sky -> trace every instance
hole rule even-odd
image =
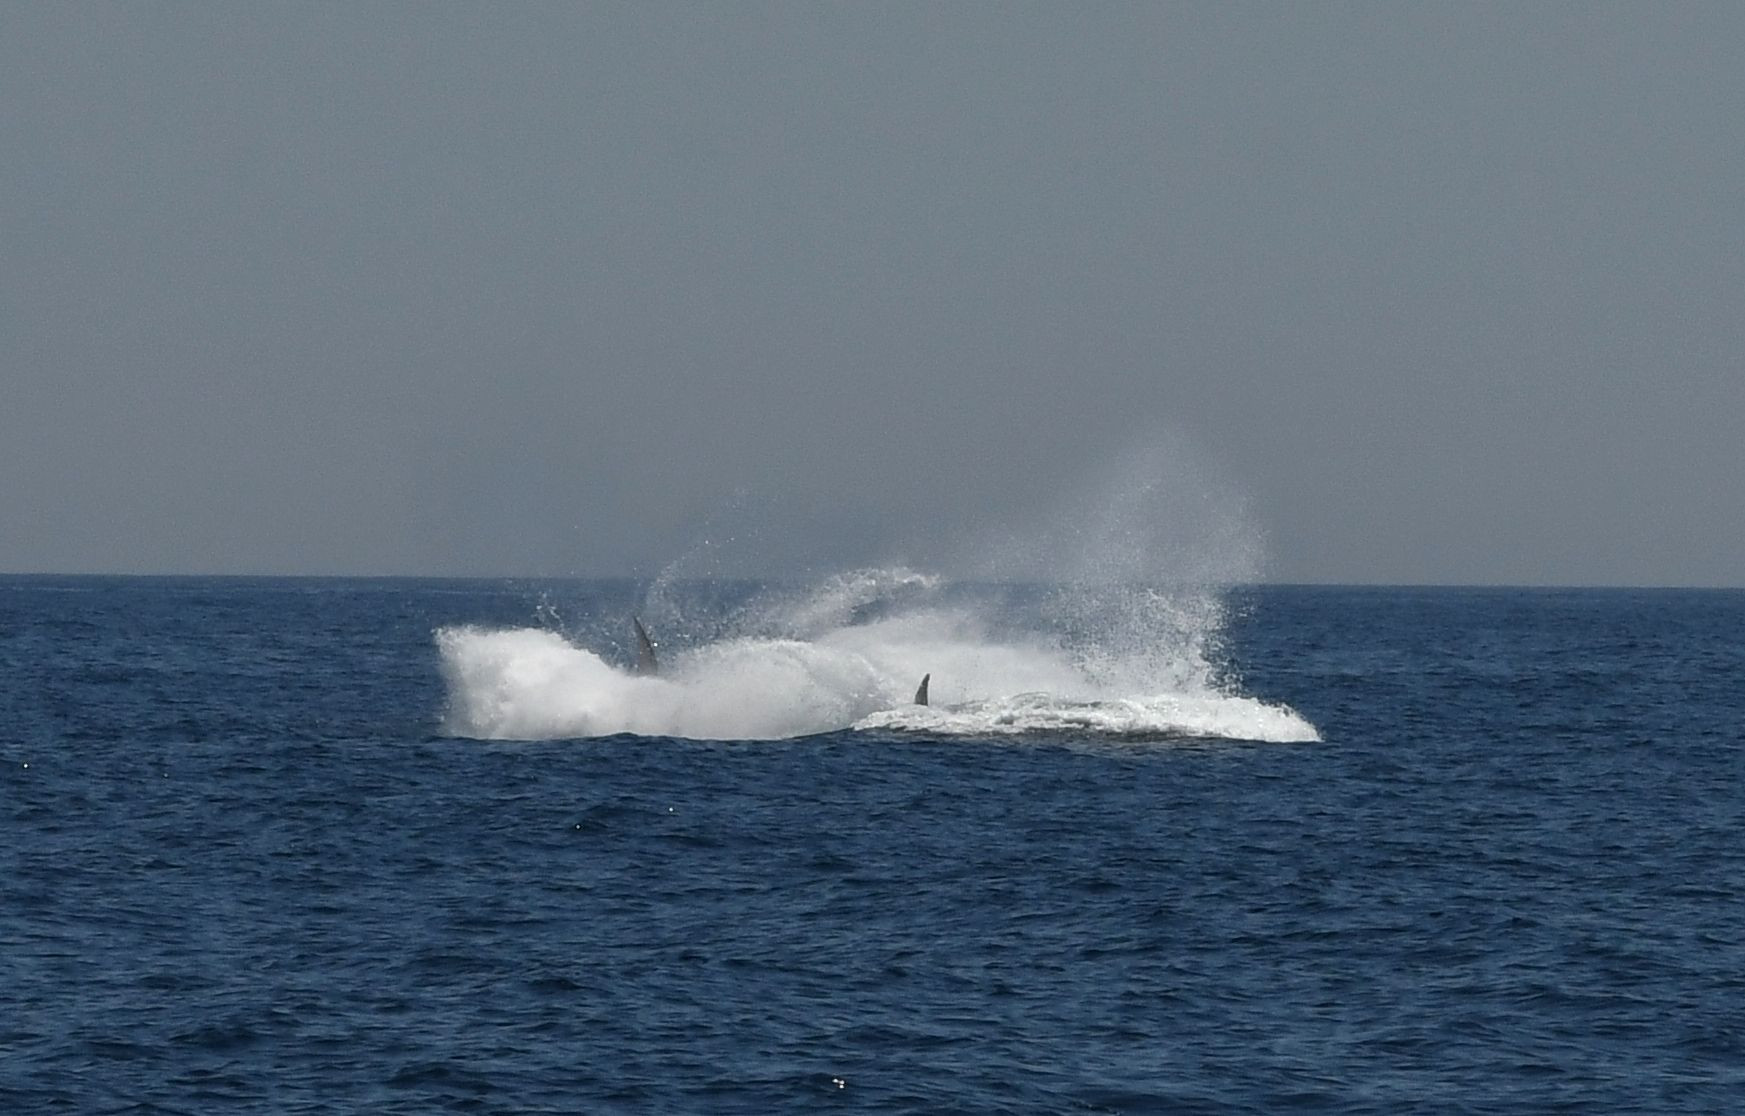
[[[1745,6],[1734,4],[999,4],[514,4],[10,4],[0,9],[0,570],[19,572],[649,576],[668,568],[763,573],[892,560],[982,572],[1072,561],[1073,540],[1112,532],[1155,557],[1147,571],[1280,582],[1745,585]]]

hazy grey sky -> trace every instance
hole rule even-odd
[[[1154,444],[1169,447],[1152,539],[1211,503],[1260,527],[1274,580],[1745,584],[1745,4],[1565,4],[8,4],[0,9],[0,570],[33,571],[506,574],[652,572],[711,532],[761,532],[772,568],[810,557],[952,559],[984,534],[1022,534]]]

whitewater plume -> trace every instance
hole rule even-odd
[[[504,739],[590,737],[622,733],[708,738],[781,738],[846,729],[973,735],[1066,731],[1136,737],[1195,736],[1280,741],[1317,740],[1314,728],[1290,710],[1245,697],[1219,681],[1205,657],[1209,636],[1223,614],[1195,592],[1113,587],[1047,591],[997,586],[953,586],[910,570],[894,568],[837,574],[807,591],[775,591],[756,597],[736,611],[729,635],[679,646],[663,645],[659,675],[645,674],[547,630],[454,627],[436,633],[449,699],[447,726],[455,735]],[[929,705],[915,705],[915,679],[930,674]],[[1091,625],[1118,617],[1122,624],[1100,643]],[[1140,638],[1140,626],[1151,625],[1152,642]]]
[[[570,638],[554,630],[451,628],[436,633],[449,697],[447,727],[456,735],[491,738],[585,737],[622,733],[713,738],[777,738],[848,729],[945,734],[1088,733],[1127,737],[1201,736],[1277,741],[1316,740],[1316,729],[1291,710],[1241,694],[1240,681],[1222,670],[1226,587],[1257,577],[1263,548],[1242,496],[1219,484],[1185,440],[1163,435],[1135,448],[1077,486],[1067,485],[1027,523],[982,524],[947,565],[972,576],[958,581],[896,563],[849,568],[800,584],[747,589],[733,580],[757,534],[718,523],[649,584],[634,614]],[[633,650],[622,640],[640,624]]]

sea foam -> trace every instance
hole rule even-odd
[[[991,596],[946,592],[939,579],[902,570],[868,570],[839,575],[807,591],[768,594],[707,627],[722,634],[684,646],[663,647],[660,675],[639,675],[550,629],[445,627],[436,636],[449,697],[446,728],[458,736],[498,739],[595,737],[622,733],[718,739],[778,739],[847,729],[963,736],[997,736],[1062,732],[1131,738],[1204,737],[1286,742],[1318,740],[1315,728],[1291,709],[1239,694],[1209,666],[1205,649],[1223,614],[1207,591],[1175,592],[1109,586],[1044,593],[1029,610]],[[932,674],[930,707],[911,704],[923,673]]]

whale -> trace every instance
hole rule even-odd
[[[632,617],[637,644],[637,659],[635,672],[640,675],[655,675],[659,673],[659,666],[654,643],[638,617]]]

